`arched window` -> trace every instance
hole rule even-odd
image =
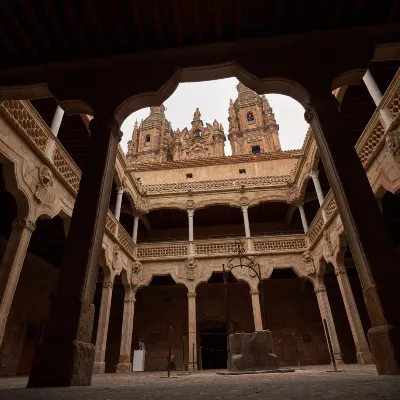
[[[255,121],[253,113],[251,111],[247,113],[247,120],[248,124],[253,124]]]
[[[145,146],[150,146],[150,140],[151,142],[150,134],[147,134],[145,138]]]
[[[201,138],[202,136],[202,134],[200,130],[194,132],[194,137],[197,138]]]

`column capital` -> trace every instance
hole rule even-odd
[[[131,303],[135,303],[136,301],[136,299],[132,297],[125,297],[124,300],[124,302],[129,303],[129,302]]]
[[[326,292],[326,286],[323,284],[318,284],[314,287],[314,291],[315,293]]]
[[[255,288],[251,289],[250,290],[250,294],[253,295],[258,295],[259,294],[259,290],[257,289],[253,289]]]
[[[192,209],[188,209],[187,211],[188,215],[190,218],[194,216],[194,210]]]
[[[243,213],[247,213],[248,211],[248,206],[247,205],[243,205],[241,206],[242,210]]]
[[[196,293],[196,292],[191,291],[189,292],[188,290],[187,297],[190,298],[195,298],[197,294]]]
[[[95,130],[105,130],[115,136],[119,143],[120,142],[122,138],[122,133],[120,130],[120,125],[118,121],[114,118],[112,117],[106,118],[102,118],[96,117],[89,121],[89,129],[92,133]]]
[[[36,226],[34,222],[29,220],[26,218],[22,218],[20,219],[15,219],[12,224],[12,226],[13,228],[18,226],[26,229],[32,232],[35,230]]]
[[[306,103],[305,108],[304,117],[305,121],[309,124],[311,124],[311,123],[314,118],[314,110],[311,103]]]
[[[119,194],[123,194],[124,192],[124,187],[122,184],[121,186],[117,186],[117,193]]]
[[[317,170],[313,171],[312,170],[309,174],[310,178],[314,179],[318,178],[319,174],[319,171]]]
[[[112,290],[113,286],[113,281],[104,281],[103,284],[103,288],[111,288]]]
[[[341,266],[335,266],[334,270],[335,274],[336,275],[347,274],[347,271],[345,266],[343,265],[339,265]]]

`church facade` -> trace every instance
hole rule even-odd
[[[272,331],[275,351],[282,365],[329,364],[328,335],[337,363],[373,363],[367,335],[370,324],[355,263],[312,131],[308,132],[301,150],[281,151],[278,125],[268,101],[240,83],[237,98],[226,106],[230,132],[224,132],[221,122],[203,123],[199,109],[195,110],[190,127],[174,131],[163,105],[151,107],[149,116],[134,128],[126,156],[119,147],[99,263],[97,278],[93,276],[94,312],[92,343],[96,347],[94,373],[131,371],[133,352],[142,341],[147,348],[145,370],[164,370],[167,364],[169,327],[173,327],[172,346],[175,368],[191,370],[225,368],[227,354],[226,339],[227,333],[259,331],[266,327]],[[41,342],[60,274],[62,256],[81,176],[78,144],[51,129],[48,103],[9,100],[0,103],[1,200],[1,244],[0,375],[29,374],[37,347]],[[396,71],[354,143],[397,249],[400,243],[399,231],[400,151],[399,118],[400,74]],[[236,253],[238,246],[261,267],[262,285],[251,270],[240,268],[233,270],[224,284],[222,269]],[[77,129],[85,130],[91,118],[83,115],[69,124],[65,134]],[[335,92],[337,101],[347,108],[344,90]],[[225,156],[223,143],[230,140],[233,155]],[[223,292],[226,286],[228,295],[226,308]]]

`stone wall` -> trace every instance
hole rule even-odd
[[[51,300],[55,293],[59,272],[50,264],[38,257],[28,252],[23,266],[6,326],[5,335],[0,351],[0,376],[7,376],[15,375],[18,373],[25,374],[29,373],[31,364],[37,346],[41,339],[51,305]],[[3,237],[0,237],[0,260],[2,259],[7,242]]]

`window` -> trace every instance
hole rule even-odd
[[[187,175],[186,173],[186,179],[192,179],[193,178],[193,174],[192,173],[188,173]]]
[[[254,145],[256,146],[252,146],[251,150],[252,154],[259,154],[261,153],[260,146],[258,145]]]
[[[248,124],[254,124],[255,121],[254,116],[252,112],[248,112],[247,115],[247,120]]]
[[[239,169],[239,174],[246,174],[246,170],[244,169]]]
[[[145,140],[145,146],[150,146],[150,142],[151,138],[150,139],[150,134],[147,134]]]
[[[202,136],[202,135],[201,131],[195,131],[194,133],[194,137],[197,138],[201,138]]]

